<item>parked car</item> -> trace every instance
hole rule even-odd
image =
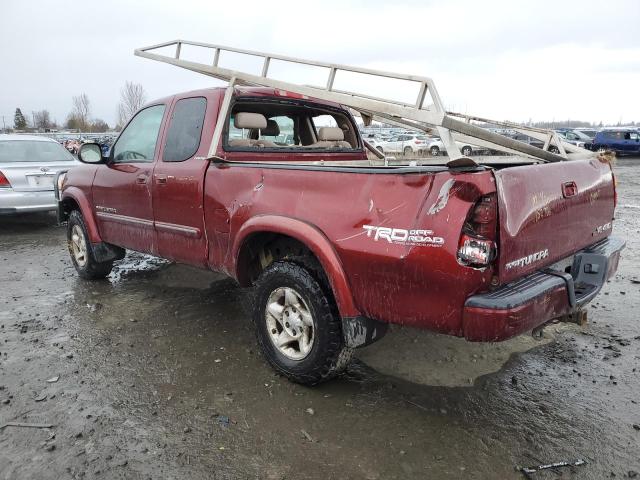
[[[590,128],[586,128],[580,127],[582,128],[577,128],[573,130],[576,132],[580,132],[586,135],[592,140],[596,135],[598,131],[597,129]]]
[[[243,87],[234,90],[229,114],[222,129],[215,128],[226,87],[180,94],[150,103],[131,119],[105,158],[97,144],[83,144],[78,157],[85,165],[60,175],[59,218],[66,222],[70,258],[80,277],[89,280],[104,278],[128,248],[206,269],[225,272],[244,286],[255,286],[252,315],[258,341],[265,358],[278,372],[297,382],[316,385],[345,369],[354,349],[381,338],[389,322],[429,329],[475,341],[500,341],[528,331],[587,305],[616,270],[624,241],[611,236],[616,194],[611,164],[591,159],[523,165],[521,161],[492,168],[475,163],[465,166],[371,165],[350,111],[336,103],[298,96],[282,102],[281,89]],[[279,145],[260,136],[270,121],[293,120],[295,145]],[[314,118],[331,115],[339,127],[315,128]],[[240,138],[228,137],[233,126],[244,133]],[[553,269],[558,262],[568,263],[570,271]]]
[[[565,141],[574,145],[578,147],[585,148],[586,145],[592,143],[592,138],[586,134],[580,131],[576,130],[563,130],[557,132],[562,138]]]
[[[640,155],[640,131],[630,128],[612,128],[599,131],[594,138],[591,150],[596,151],[600,151],[609,150],[613,151],[618,155]]]
[[[446,154],[446,149],[444,144],[440,138],[434,138],[430,140],[428,146],[428,150],[431,156],[437,156],[441,154]],[[460,142],[455,142],[463,155],[468,157],[472,155],[473,153],[484,149],[476,146]]]
[[[386,141],[380,141],[375,146],[378,150],[384,153],[401,153],[405,155],[415,154],[427,151],[429,138],[425,135],[412,133],[410,134],[400,134]]]
[[[55,140],[37,136],[0,134],[0,214],[6,214],[56,210],[57,206],[54,194],[54,182],[58,171],[71,169],[79,164],[69,152]]]

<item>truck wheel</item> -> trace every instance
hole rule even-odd
[[[92,280],[105,278],[111,271],[113,267],[113,262],[103,262],[101,263],[96,261],[88,240],[87,230],[82,215],[79,210],[75,210],[69,215],[67,233],[68,247],[73,264],[80,277],[85,279]]]
[[[461,151],[462,155],[468,157],[472,155],[472,148],[469,146],[464,146]]]
[[[430,152],[431,156],[435,156],[434,157],[439,155],[440,151],[439,147],[435,146],[433,146],[430,148]]]
[[[266,359],[274,369],[294,382],[309,385],[314,385],[334,377],[345,369],[351,358],[352,350],[345,346],[342,334],[341,320],[331,297],[307,269],[291,261],[277,261],[268,266],[257,279],[253,318],[255,324],[257,340]]]

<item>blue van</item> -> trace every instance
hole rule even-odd
[[[591,150],[595,151],[604,150],[610,150],[615,151],[617,155],[640,155],[640,131],[630,128],[614,128],[598,131],[594,139]]]

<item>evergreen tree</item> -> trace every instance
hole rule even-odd
[[[27,127],[27,123],[25,118],[20,109],[21,108],[16,108],[15,114],[14,117],[14,128],[18,130],[21,130],[26,128]]]

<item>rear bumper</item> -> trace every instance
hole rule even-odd
[[[530,330],[556,318],[575,311],[590,301],[597,295],[604,284],[617,270],[620,254],[625,245],[625,240],[613,237],[609,237],[575,254],[570,273],[544,269],[505,285],[491,292],[471,296],[466,300],[463,315],[463,327],[464,337],[471,341],[499,341],[507,339]]]
[[[12,214],[30,212],[51,211],[56,210],[57,206],[53,190],[49,191],[16,191],[12,189],[2,189],[0,192],[0,215],[5,214]]]

